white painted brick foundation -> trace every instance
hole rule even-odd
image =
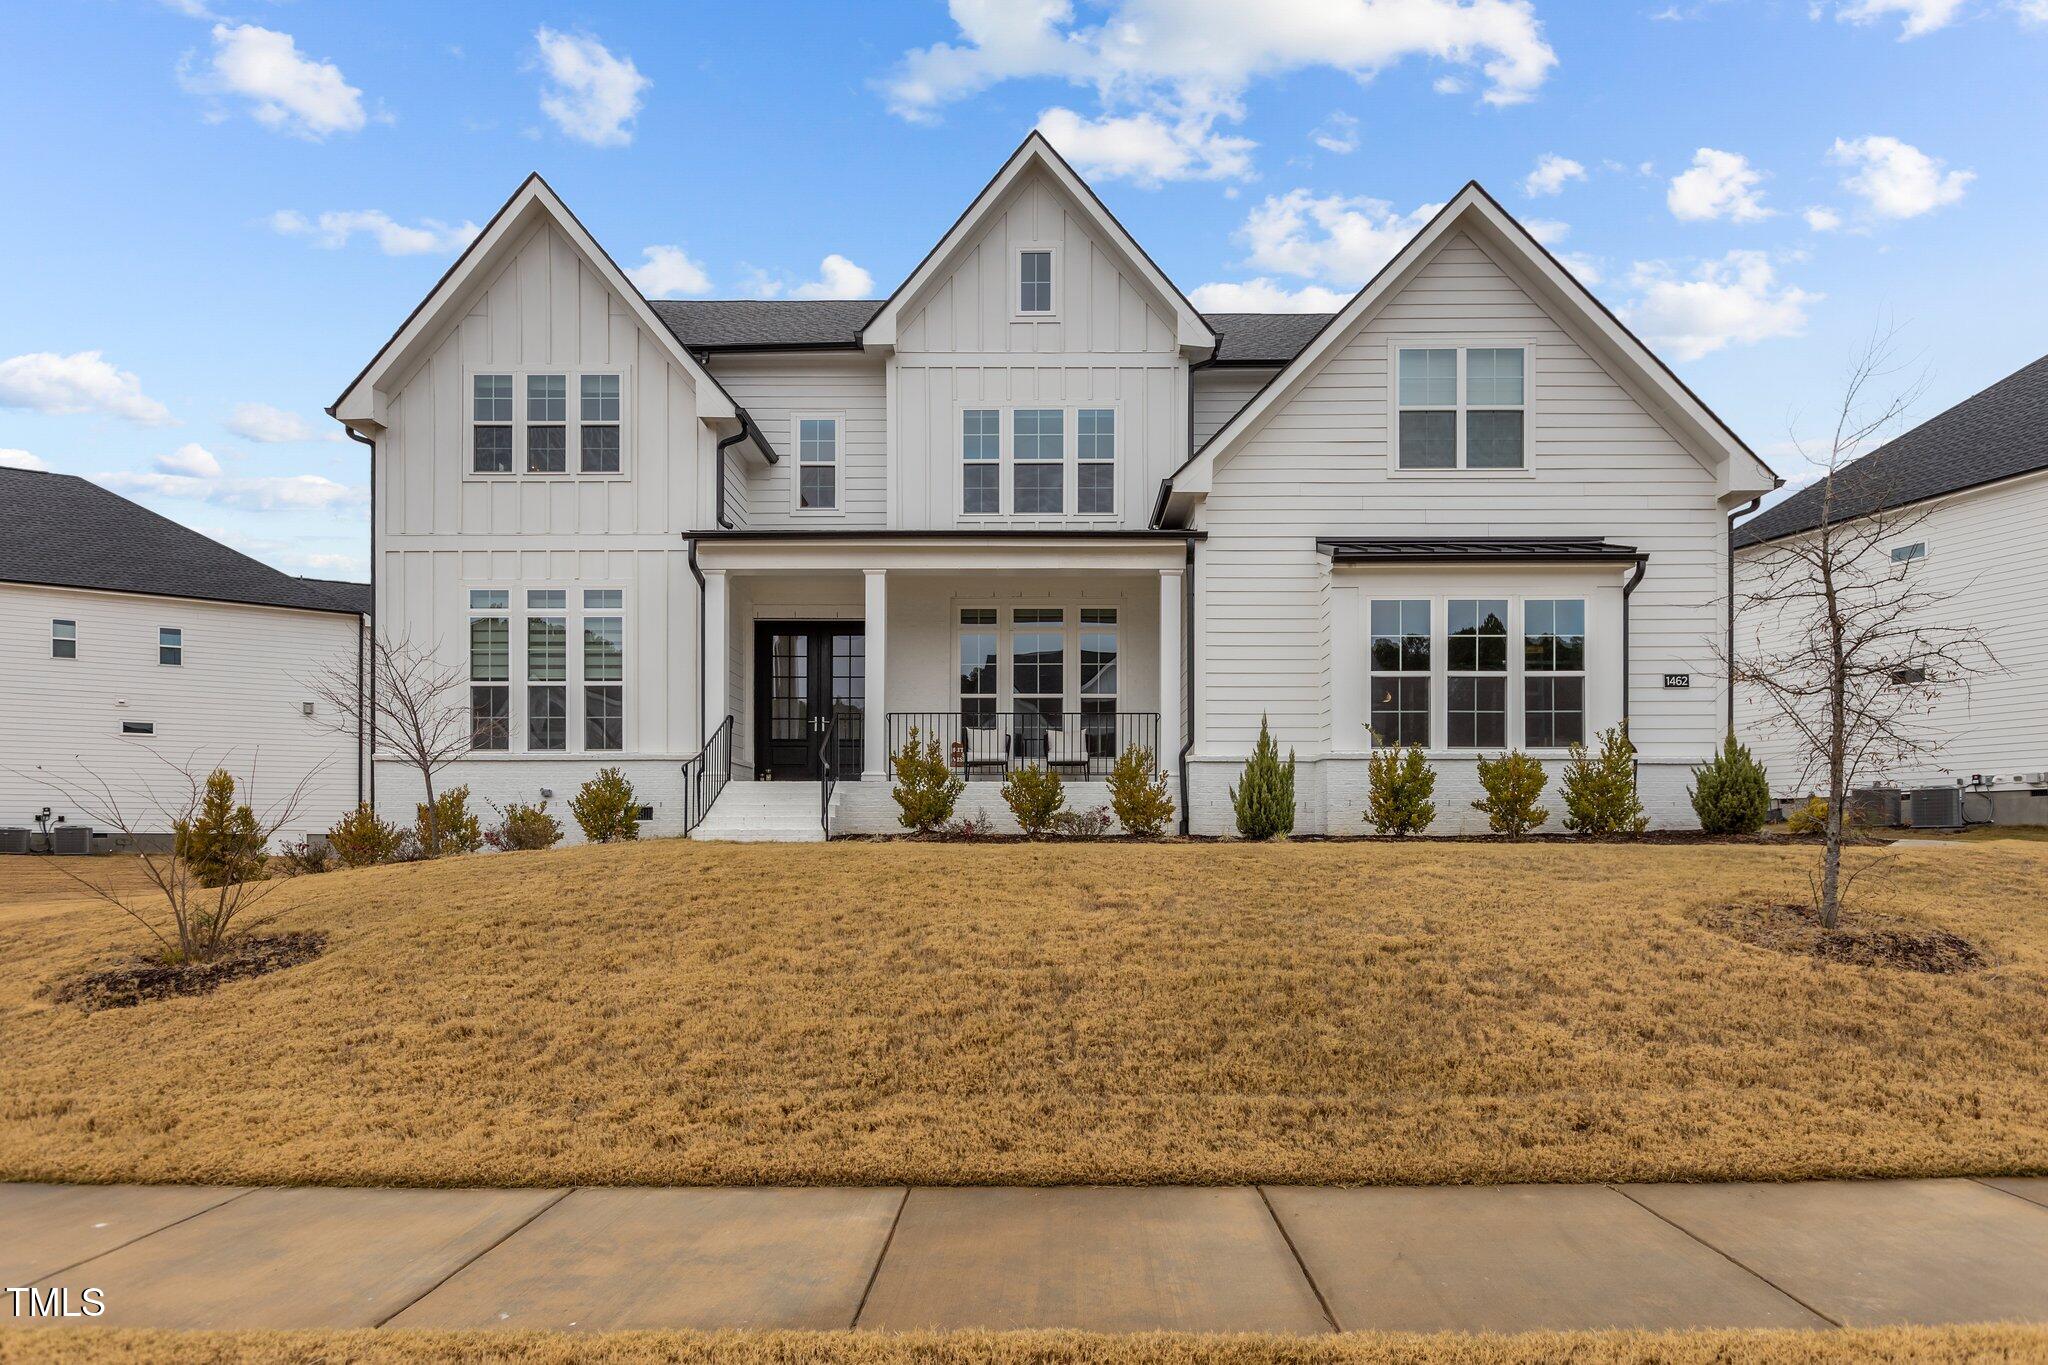
[[[512,802],[531,804],[540,801],[543,788],[555,793],[547,802],[548,810],[563,823],[566,843],[580,843],[583,839],[567,806],[581,785],[604,767],[617,766],[632,784],[640,805],[653,807],[653,819],[641,822],[641,837],[679,836],[683,833],[684,785],[681,760],[648,759],[607,762],[588,754],[571,759],[518,757],[463,760],[436,775],[436,791],[465,784],[470,788],[469,807],[488,828],[497,819],[492,804],[502,808]],[[375,767],[376,808],[384,819],[410,828],[424,791],[415,769],[380,756]]]
[[[886,781],[864,781],[842,783],[835,789],[832,824],[834,834],[904,834],[899,808]],[[989,781],[970,782],[956,804],[955,819],[987,816],[995,833],[1013,834],[1022,833],[1002,796],[1001,783]],[[1110,805],[1108,783],[1101,781],[1069,781],[1064,784],[1069,809],[1079,812]]]

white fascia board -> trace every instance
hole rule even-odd
[[[801,539],[729,540],[708,536],[696,541],[699,567],[741,572],[850,572],[874,570],[946,574],[980,572],[1140,572],[1185,567],[1186,541],[1179,539],[1039,539],[1006,543],[997,535],[985,540],[836,537],[823,533]]]

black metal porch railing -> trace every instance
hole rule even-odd
[[[1150,751],[1155,771],[1159,765],[1160,714],[1153,712],[1115,711],[1047,711],[1021,705],[1010,711],[889,712],[886,719],[890,758],[909,743],[913,727],[920,745],[936,740],[950,768],[966,780],[1002,780],[1012,768],[1042,765],[1067,778],[1106,779],[1121,753],[1134,746]]]
[[[684,835],[701,823],[731,776],[733,718],[729,714],[719,724],[698,754],[684,762],[685,802]]]
[[[831,837],[830,810],[832,796],[838,780],[839,756],[837,749],[840,716],[836,709],[825,724],[820,746],[820,810],[821,828],[828,841]]]

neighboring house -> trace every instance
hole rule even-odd
[[[1910,787],[1960,782],[1990,798],[1965,802],[1966,816],[2048,822],[2048,538],[2048,357],[2041,358],[1843,468],[1835,477],[1836,522],[1852,522],[1880,509],[1894,509],[1899,531],[1880,548],[1940,601],[1926,624],[1975,627],[1996,658],[1996,670],[1946,690],[1919,724],[1932,753],[1895,771],[1862,773],[1862,782]],[[1770,722],[1769,700],[1743,687],[1737,697],[1738,729],[1770,771],[1774,793],[1788,798],[1826,790],[1825,774],[1808,775],[1791,737]],[[1815,531],[1822,515],[1822,487],[1815,483],[1736,526],[1734,536],[1737,589],[1775,545]],[[1745,612],[1736,646],[1781,637],[1803,613]]]
[[[76,476],[0,468],[0,690],[0,827],[32,828],[44,806],[55,820],[107,829],[98,794],[112,793],[136,833],[164,835],[189,793],[181,768],[203,776],[219,765],[243,782],[254,773],[254,806],[270,810],[304,785],[294,818],[280,833],[290,839],[324,831],[359,801],[365,777],[356,741],[320,728],[304,709],[314,703],[309,679],[328,664],[354,669],[370,604],[366,584],[290,577]]]
[[[539,177],[528,179],[330,411],[376,448],[373,570],[381,623],[469,668],[479,750],[456,771],[480,798],[560,801],[601,765],[626,769],[663,833],[695,819],[698,767],[735,776],[705,831],[817,829],[827,775],[834,832],[895,829],[886,759],[915,726],[972,779],[959,811],[1005,815],[994,781],[1026,761],[1061,770],[1076,806],[1100,805],[1113,756],[1132,744],[1154,752],[1196,833],[1230,829],[1228,792],[1265,716],[1298,759],[1301,832],[1359,831],[1370,735],[1426,744],[1441,770],[1439,829],[1472,828],[1476,757],[1518,744],[1557,762],[1570,739],[1629,720],[1657,820],[1689,820],[1683,788],[1728,723],[1712,651],[1723,635],[1728,511],[1775,485],[1769,469],[1476,184],[1465,187],[1339,315],[1201,315],[1042,137],[1031,135],[886,301],[646,301]],[[377,796],[408,812],[414,785],[380,754]]]

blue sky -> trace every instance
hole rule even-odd
[[[1924,417],[2048,351],[2038,319],[2048,288],[2039,224],[2048,216],[2048,0],[1684,0],[1638,4],[1555,0],[959,1],[954,4],[388,4],[311,0],[81,0],[13,9],[0,74],[10,208],[1,218],[0,460],[88,475],[295,573],[367,575],[366,457],[321,412],[527,172],[539,169],[650,294],[885,294],[917,261],[1026,131],[1043,125],[1163,267],[1205,307],[1311,307],[1354,289],[1436,204],[1476,177],[1550,241],[1753,446],[1794,475],[1787,439],[1819,432],[1845,366],[1871,327],[1888,318],[1929,385],[1915,412]]]

